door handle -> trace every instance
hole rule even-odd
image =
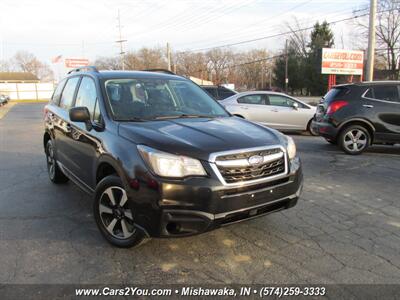
[[[276,109],[271,109],[272,112],[278,112],[278,110]]]
[[[241,106],[241,109],[243,109],[247,110],[249,108],[247,107]]]
[[[375,106],[371,105],[368,105],[364,104],[363,107],[368,108],[372,108]]]

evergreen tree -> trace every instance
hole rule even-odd
[[[321,70],[322,48],[331,48],[334,44],[334,37],[333,33],[329,27],[328,23],[325,20],[321,25],[318,21],[315,25],[311,33],[309,48],[309,51],[307,59],[307,81],[306,85],[309,92],[313,95],[321,95],[325,94],[327,87],[328,75],[321,75]]]

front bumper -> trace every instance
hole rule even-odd
[[[152,192],[141,190],[142,203],[136,203],[133,209],[138,224],[149,236],[158,237],[177,237],[193,235],[212,230],[222,226],[250,219],[294,206],[301,193],[303,185],[303,178],[300,159],[296,158],[290,162],[288,176],[272,181],[237,187],[226,187],[213,178],[192,178],[182,182],[159,181],[157,189]]]

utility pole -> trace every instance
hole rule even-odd
[[[171,51],[169,43],[167,41],[167,57],[168,69],[169,71],[173,70],[171,68]]]
[[[285,91],[287,94],[288,90],[288,81],[289,83],[288,74],[288,40],[286,40],[285,47]]]
[[[125,53],[123,49],[123,43],[127,41],[126,39],[122,39],[121,24],[120,11],[118,8],[118,18],[117,16],[118,24],[119,36],[119,40],[118,40],[115,42],[120,44],[120,49],[121,63],[121,67],[123,71],[125,69],[124,56]]]
[[[369,24],[369,28],[368,47],[367,60],[366,77],[365,77],[367,81],[373,81],[374,63],[375,41],[375,24],[376,16],[377,0],[370,0],[370,5]]]

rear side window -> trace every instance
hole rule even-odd
[[[51,101],[52,104],[57,105],[59,104],[61,96],[66,80],[64,79],[61,81],[60,81],[55,90],[52,96]]]
[[[68,109],[72,107],[73,99],[76,88],[77,85],[79,81],[79,77],[73,77],[69,79],[68,80],[62,93],[60,104],[60,107],[66,109]]]
[[[75,107],[80,107],[78,106],[87,107],[93,119],[97,97],[95,82],[91,78],[84,76],[80,84],[76,99]]]
[[[371,87],[365,95],[366,97],[375,99],[380,100],[395,102],[399,102],[400,101],[399,97],[398,88],[396,85],[388,85],[386,86],[377,86]]]
[[[212,97],[217,98],[217,89],[213,88],[204,88],[205,91],[209,93]]]
[[[219,87],[221,88],[218,88],[218,99],[221,100],[229,97],[233,95],[234,95],[236,94],[232,91],[226,88],[223,87]]]
[[[327,103],[331,102],[333,100],[339,98],[337,97],[342,97],[350,93],[350,89],[346,87],[337,87],[328,91],[323,98],[323,101]]]
[[[259,94],[260,95],[249,95],[241,97],[236,101],[239,103],[247,104],[251,104],[264,105],[265,103],[265,97],[267,96],[263,95]]]

